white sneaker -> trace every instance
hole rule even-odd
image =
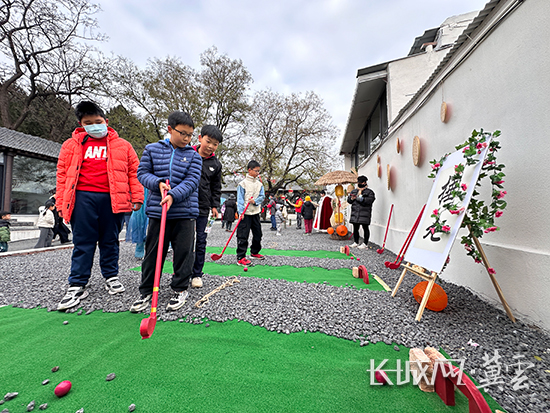
[[[174,311],[182,307],[185,303],[188,296],[188,292],[186,289],[185,291],[179,292],[174,292],[174,294],[170,300],[169,303],[166,308],[167,311]]]
[[[65,295],[58,305],[57,310],[59,311],[68,309],[77,306],[80,302],[80,300],[85,298],[88,296],[88,292],[85,287],[79,286],[70,286],[67,290]]]
[[[349,246],[350,248],[354,248],[358,247],[358,244],[354,242],[354,243]]]
[[[149,295],[142,296],[133,303],[129,310],[129,311],[133,313],[137,313],[146,309],[152,300],[152,294],[147,294]]]
[[[117,276],[106,279],[105,283],[105,287],[109,294],[113,295],[119,293],[123,293],[125,290],[124,286],[121,283],[118,277],[115,277]]]
[[[202,278],[200,277],[194,277],[193,279],[192,277],[192,282],[191,284],[192,288],[202,288],[203,286]]]
[[[367,249],[367,245],[364,243],[362,243],[362,244],[357,247],[357,248],[362,249]]]

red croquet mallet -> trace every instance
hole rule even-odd
[[[377,248],[377,253],[382,254],[385,248],[385,245],[389,227],[390,222],[394,205],[392,203],[391,207],[388,220],[384,239],[382,248],[378,249]]]
[[[221,253],[222,254],[214,254],[216,253],[211,254],[211,259],[215,261],[219,260],[223,255],[229,243],[233,236],[247,209],[250,204],[250,200],[246,205],[237,222],[228,240]]]
[[[424,209],[425,209],[426,205],[424,205],[414,224],[409,233],[395,261],[393,262],[386,261],[385,264],[386,267],[392,269],[396,269],[399,267],[410,244],[422,217]]]
[[[159,237],[155,274],[151,307],[151,312],[149,317],[145,319],[142,319],[140,326],[140,333],[143,339],[150,338],[154,331],[156,325],[157,317],[158,293],[159,292],[160,278],[162,270],[162,261],[166,220],[168,208],[168,204],[164,203],[162,206],[162,210]],[[167,191],[163,190],[163,199],[166,197]],[[169,185],[169,180],[166,180],[166,185]]]

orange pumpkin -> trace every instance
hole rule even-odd
[[[447,306],[448,302],[448,298],[446,293],[440,285],[434,284],[427,302],[426,308],[433,311],[441,311]],[[422,281],[417,284],[413,289],[413,293],[415,300],[419,303],[421,303],[423,297],[429,281]]]
[[[332,227],[328,227],[327,229],[327,233],[330,235],[332,235],[334,232],[334,228]]]
[[[336,229],[336,233],[340,236],[345,236],[348,232],[348,230],[346,226],[344,225],[339,225]]]

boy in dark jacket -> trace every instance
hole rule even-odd
[[[0,211],[0,252],[8,252],[8,243],[11,239],[10,228],[10,224],[9,220],[11,219],[11,214],[7,211]]]
[[[187,113],[177,111],[168,116],[168,128],[169,138],[146,146],[138,168],[137,176],[142,185],[149,190],[146,207],[146,211],[149,221],[145,249],[145,255],[142,266],[142,277],[139,289],[141,295],[130,308],[130,312],[139,312],[146,309],[152,298],[162,212],[162,205],[167,204],[168,208],[162,255],[163,266],[170,242],[174,252],[173,273],[171,287],[174,293],[167,306],[167,311],[177,310],[185,304],[188,294],[188,289],[193,267],[194,256],[193,252],[195,225],[195,221],[199,214],[198,190],[202,166],[202,158],[189,144],[194,131],[194,122]],[[162,196],[163,190],[167,190],[167,196]]]
[[[207,236],[206,229],[210,212],[212,213],[212,218],[217,218],[220,206],[221,190],[222,166],[214,153],[223,139],[221,132],[215,125],[204,125],[198,138],[200,145],[193,147],[202,159],[202,170],[199,188],[199,215],[196,222],[196,235],[195,258],[191,283],[193,288],[201,288],[203,285],[202,278],[206,252]]]
[[[357,247],[361,249],[366,249],[370,235],[369,225],[371,221],[372,205],[375,200],[375,195],[373,191],[367,187],[367,177],[362,175],[357,178],[357,182],[358,189],[352,190],[346,201],[351,205],[351,214],[350,221],[353,225],[353,229],[354,243],[349,247]],[[359,228],[363,226],[364,238],[363,244],[359,245]]]

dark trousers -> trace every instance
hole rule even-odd
[[[297,229],[301,229],[302,225],[302,219],[303,217],[301,213],[300,212],[296,212],[296,227]]]
[[[233,223],[233,221],[226,221],[226,227],[227,231],[231,231]]]
[[[353,231],[354,241],[355,243],[359,243],[359,232],[360,226],[362,226],[364,234],[364,244],[368,244],[369,239],[370,235],[369,225],[367,224],[363,224],[353,223]]]
[[[208,216],[199,216],[196,221],[196,233],[195,254],[192,277],[201,277],[203,274],[202,270],[204,265],[206,252],[207,238],[208,235],[205,231],[208,221]]]
[[[175,219],[166,221],[164,241],[162,256],[162,266],[165,261],[170,242],[173,250],[173,266],[174,272],[171,283],[171,287],[175,292],[180,292],[188,289],[189,283],[193,269],[194,255],[193,251],[195,228],[195,220],[189,219]],[[142,278],[139,290],[142,295],[152,294],[153,290],[160,231],[160,219],[150,218],[147,233],[145,255],[142,265]]]
[[[105,193],[82,191],[76,191],[74,208],[71,218],[74,248],[72,256],[71,271],[69,278],[69,284],[74,285],[85,286],[90,278],[96,246],[99,245],[100,255],[100,266],[103,277],[110,278],[118,275],[119,245],[118,237],[122,227],[124,213],[113,214],[112,210],[110,194]]]
[[[38,248],[51,247],[54,232],[52,228],[43,227],[39,227],[40,231],[40,233],[38,241],[34,248]]]
[[[262,233],[259,213],[254,215],[244,215],[237,229],[237,259],[239,260],[245,257],[248,246],[248,239],[251,230],[252,232],[252,241],[250,250],[251,254],[258,254],[261,249],[261,243]]]

